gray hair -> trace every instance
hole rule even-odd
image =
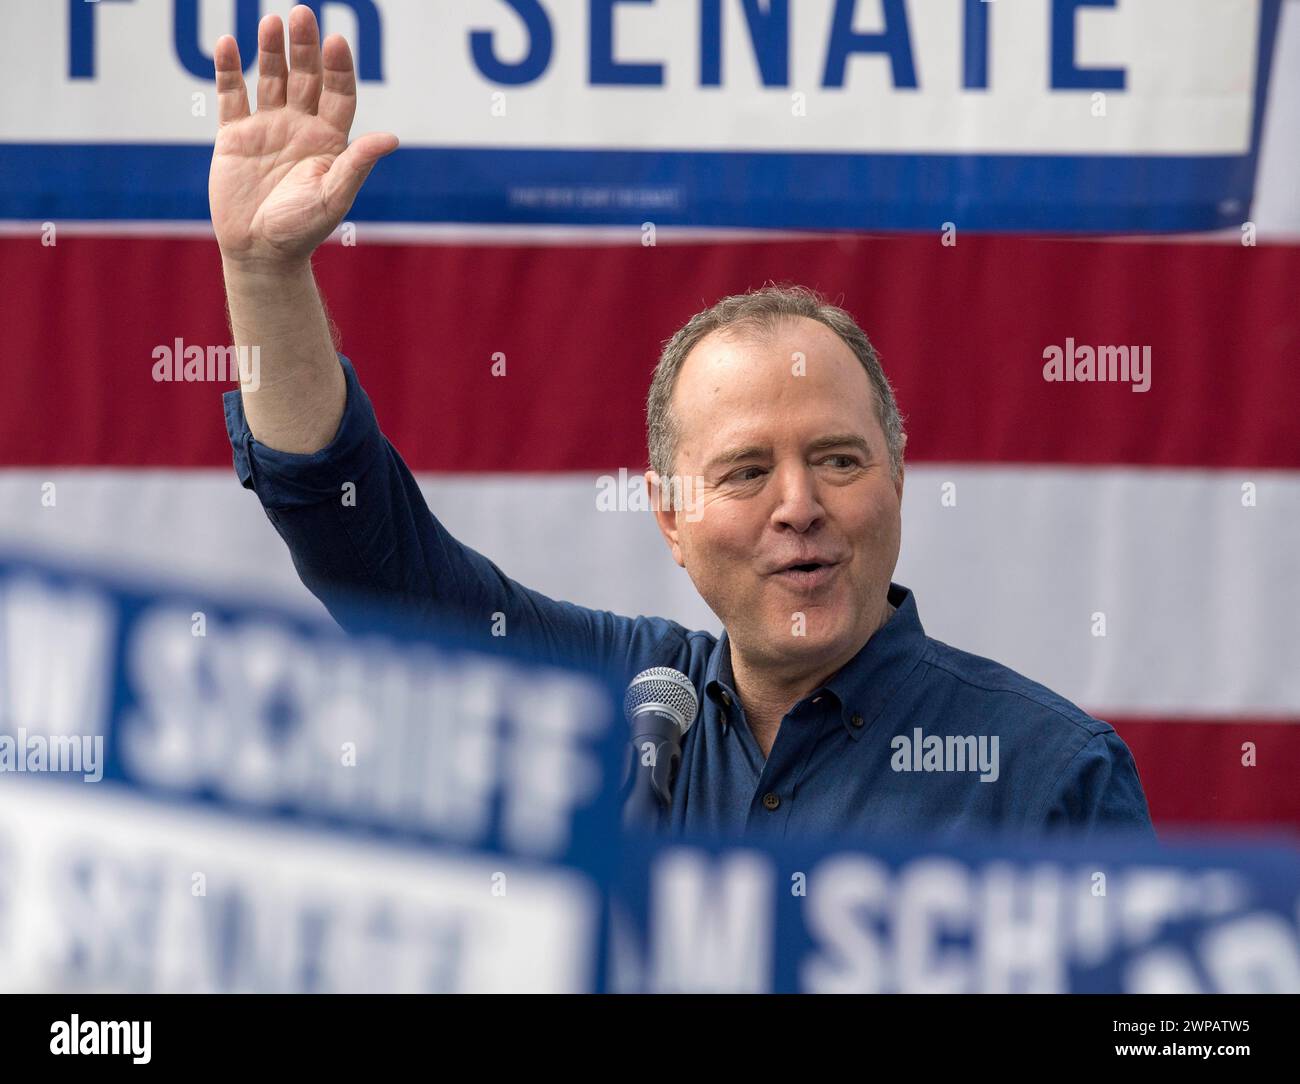
[[[829,303],[817,292],[804,286],[768,284],[759,289],[726,297],[694,316],[666,342],[654,371],[646,406],[650,467],[664,479],[672,478],[679,435],[678,423],[671,409],[672,394],[682,365],[693,348],[710,333],[733,329],[769,333],[784,319],[802,317],[819,322],[838,335],[861,362],[874,392],[876,414],[886,439],[892,476],[896,481],[901,475],[906,435],[896,401],[877,354],[867,336],[847,311]]]

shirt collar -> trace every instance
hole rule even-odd
[[[833,695],[839,704],[842,722],[848,735],[856,741],[869,728],[921,657],[926,640],[913,593],[906,587],[891,582],[887,599],[896,610],[882,627],[875,632],[853,658],[825,683],[806,698],[813,700],[828,694]],[[730,659],[729,641],[725,629],[713,650],[706,668],[704,693],[718,708],[724,732],[731,724],[731,709],[738,699]]]

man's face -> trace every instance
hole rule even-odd
[[[680,433],[674,469],[694,507],[655,514],[677,562],[686,569],[698,591],[725,626],[733,644],[749,665],[796,677],[818,668],[837,669],[851,658],[884,618],[887,591],[900,549],[902,479],[892,479],[886,440],[876,415],[873,390],[862,364],[832,330],[814,320],[795,318],[782,321],[770,335],[738,330],[712,334],[691,350],[678,376],[672,403]]]

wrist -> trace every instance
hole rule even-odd
[[[285,260],[271,260],[263,258],[232,257],[222,253],[223,274],[228,288],[244,283],[256,284],[263,288],[270,285],[291,283],[297,281],[310,281],[312,277],[310,256]]]

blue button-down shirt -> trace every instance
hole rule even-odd
[[[433,515],[408,468],[383,434],[350,362],[340,355],[347,382],[347,405],[338,431],[330,445],[310,455],[273,451],[251,438],[238,391],[225,395],[226,421],[240,483],[256,492],[306,584],[345,625],[357,592],[376,597],[478,637],[502,613],[512,640],[544,658],[594,667],[625,681],[651,666],[669,666],[684,672],[701,695],[699,715],[686,737],[668,825],[674,832],[725,837],[881,837],[1110,831],[1152,836],[1148,810],[1132,756],[1112,727],[1005,666],[926,637],[912,592],[891,584],[892,616],[833,678],[789,709],[766,758],[749,729],[731,672],[728,640],[657,617],[627,617],[555,600],[514,582],[487,558],[456,541]],[[355,484],[355,502],[340,500],[347,482]]]

